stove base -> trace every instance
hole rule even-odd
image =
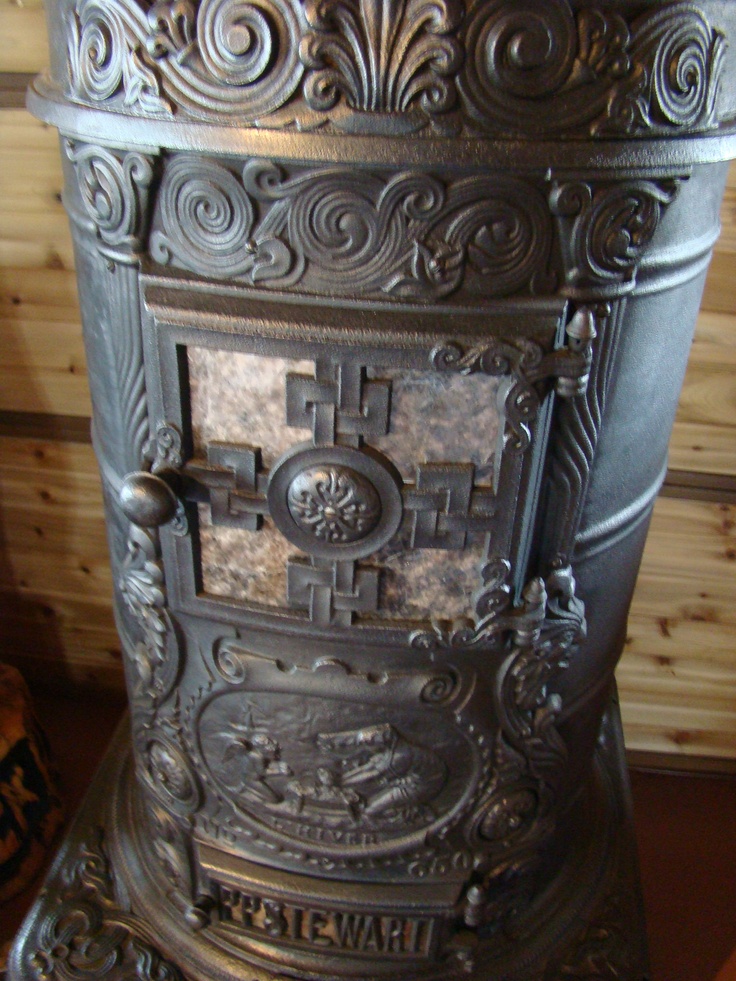
[[[132,787],[128,730],[124,721],[40,893],[17,938],[10,960],[9,981],[133,981],[274,981],[296,975],[286,967],[245,962],[234,945],[197,921],[197,910],[182,911],[150,869],[143,844],[130,833],[136,802]],[[622,749],[621,722],[614,703],[603,720],[597,755],[596,775],[588,792],[588,805],[595,820],[580,822],[592,832],[573,849],[567,869],[528,912],[514,923],[514,937],[479,939],[472,933],[459,934],[455,960],[421,975],[421,979],[460,977],[482,981],[647,981],[646,946],[627,774]],[[363,972],[354,974],[355,981],[370,981]],[[396,979],[398,968],[393,964],[390,976]]]

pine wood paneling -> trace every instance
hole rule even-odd
[[[27,676],[46,677],[109,687],[122,687],[120,642],[114,628],[111,605],[112,585],[108,559],[100,484],[90,445],[0,437],[0,658],[18,664]]]
[[[0,266],[0,409],[88,416],[90,407],[74,273],[69,270],[10,268]]]
[[[38,72],[48,65],[49,59],[46,25],[42,0],[0,0],[0,72]]]
[[[33,268],[72,269],[75,263],[67,220],[61,201],[63,182],[58,138],[55,130],[33,119],[24,109],[0,111],[0,266]]]
[[[704,473],[736,475],[736,315],[702,312],[699,318],[670,447],[670,467],[677,470],[688,470]],[[736,274],[736,254],[733,267]]]
[[[721,212],[722,231],[716,246],[707,279],[703,297],[703,309],[728,313],[736,315],[736,283],[734,278],[736,273],[736,160],[730,165],[727,187]]]
[[[71,238],[61,200],[62,179],[58,140],[54,130],[35,121],[23,110],[0,111],[0,409],[89,416],[90,406],[74,276]]]
[[[703,309],[727,313],[736,314],[736,255],[716,249],[711,262],[704,291],[702,304]]]
[[[67,688],[79,687],[123,691],[124,683],[120,642],[114,627],[110,606],[69,599],[62,600],[42,594],[27,593],[20,597],[13,593],[0,592],[0,637],[2,641],[1,655],[3,660],[18,667],[28,681],[59,684]]]
[[[617,673],[627,745],[631,749],[705,756],[736,757],[736,510],[734,506],[663,498],[657,502],[631,612],[625,651]]]

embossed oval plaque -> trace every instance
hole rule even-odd
[[[266,839],[286,840],[333,855],[382,854],[405,849],[415,840],[418,847],[430,830],[437,832],[461,812],[477,786],[480,773],[478,747],[450,713],[421,703],[414,707],[387,705],[378,713],[375,704],[300,693],[229,691],[214,698],[203,708],[197,724],[200,750],[210,780],[216,785],[223,802],[229,802]]]

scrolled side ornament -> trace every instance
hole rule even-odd
[[[249,123],[281,108],[295,92],[304,71],[297,54],[304,23],[300,5],[288,0],[158,0],[151,6],[132,0],[79,0],[69,22],[69,59],[72,97],[77,101],[153,117],[170,116],[180,109],[195,117],[213,120],[227,115]]]
[[[139,471],[128,474],[122,482],[119,501],[122,512],[130,522],[128,537],[128,551],[122,567],[118,585],[125,606],[138,626],[141,638],[133,647],[132,655],[139,683],[144,691],[158,701],[166,698],[175,685],[180,667],[180,651],[176,626],[169,612],[164,568],[160,550],[159,527],[169,523],[174,531],[183,532],[186,526],[182,506],[173,489],[171,480],[167,481],[159,474],[172,474],[167,468],[180,459],[178,432],[162,426],[154,443],[157,455],[152,467],[157,472]]]
[[[560,696],[552,690],[556,678],[565,668],[586,631],[584,604],[575,594],[575,582],[570,569],[553,572],[545,583],[533,580],[525,590],[523,607],[516,611],[518,626],[512,630],[496,689],[497,710],[500,723],[494,746],[494,776],[467,827],[468,842],[476,853],[475,876],[467,895],[464,916],[467,926],[474,927],[509,916],[526,887],[524,883],[537,866],[545,846],[555,834],[558,790],[567,762],[567,749],[556,725],[563,705]],[[494,888],[503,881],[504,889]]]
[[[94,839],[82,845],[78,856],[69,869],[67,879],[54,896],[54,903],[38,921],[37,935],[27,939],[24,951],[29,977],[42,981],[88,981],[91,977],[103,981],[134,977],[138,981],[186,981],[179,969],[157,950],[150,926],[134,914],[125,910],[117,901],[112,870],[106,853],[101,828]]]

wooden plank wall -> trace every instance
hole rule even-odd
[[[40,0],[0,0],[0,261],[0,656],[18,663],[28,676],[102,687],[122,686],[119,643],[112,624],[109,575],[98,477],[87,435],[90,410],[76,298],[71,242],[60,200],[61,178],[56,134],[30,118],[21,107],[26,75],[40,69],[47,60]],[[736,172],[734,166],[723,209],[723,232],[711,269],[671,447],[670,475],[657,507],[630,618],[626,650],[618,673],[628,748],[643,754],[668,754],[696,765],[708,759],[736,768],[736,314]]]

